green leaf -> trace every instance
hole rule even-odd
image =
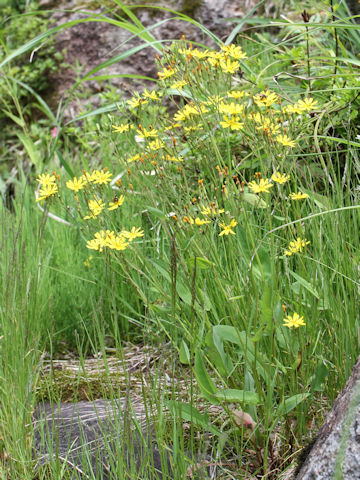
[[[230,375],[231,372],[233,368],[233,364],[231,360],[230,356],[225,353],[222,339],[220,337],[215,329],[213,329],[213,339],[214,345],[222,361],[222,366],[226,373],[226,375]]]
[[[272,375],[273,368],[269,365],[271,364],[264,354],[257,351],[255,356],[255,348],[253,343],[246,333],[245,331],[238,331],[234,326],[218,325],[213,328],[221,339],[224,341],[229,341],[236,344],[240,347],[241,354],[246,360],[248,364],[262,376],[265,381],[269,380],[269,375]],[[267,369],[269,370],[269,374],[267,373]]]
[[[292,271],[290,271],[290,273],[297,281],[297,283],[304,287],[304,288],[316,298],[319,300],[319,294],[315,288],[301,276]]]
[[[162,264],[159,260],[155,261],[154,259],[148,258],[148,262],[155,268],[168,283],[171,284],[171,280],[169,272],[166,269],[165,264]]]
[[[218,391],[214,383],[208,373],[206,369],[201,351],[197,351],[195,358],[195,375],[200,388],[205,398],[214,404],[218,404],[220,402],[213,395]]]
[[[220,400],[230,402],[238,402],[251,405],[259,405],[261,402],[259,396],[255,392],[233,389],[226,389],[215,393],[215,397]]]
[[[73,171],[62,155],[58,149],[55,149],[55,151],[58,157],[60,162],[64,168],[71,178],[74,178],[75,176]]]
[[[166,214],[162,211],[159,209],[149,206],[147,206],[146,209],[147,210],[156,216],[161,219],[163,219],[167,218]]]
[[[322,386],[324,383],[329,373],[328,369],[322,361],[320,361],[317,366],[310,388],[311,392],[318,392],[323,391],[323,387]]]
[[[280,416],[285,415],[288,413],[292,410],[303,401],[311,394],[307,393],[300,393],[302,394],[297,394],[290,397],[285,400],[283,404],[279,407],[278,411],[278,415]]]
[[[215,264],[204,257],[192,257],[187,260],[187,262],[189,267],[192,268],[194,267],[196,261],[196,269],[200,269],[205,270],[215,265]]]
[[[176,286],[176,290],[179,296],[185,304],[191,306],[192,302],[192,294],[189,288],[181,281],[177,281]]]
[[[187,345],[184,340],[181,343],[179,355],[180,361],[182,364],[189,365],[190,363],[190,353]]]
[[[34,143],[30,138],[25,136],[22,132],[17,132],[17,135],[21,142],[23,143],[24,147],[28,154],[32,163],[36,168],[37,172],[39,169],[40,165],[38,153],[37,149]]]
[[[214,434],[219,435],[222,433],[210,424],[210,418],[207,413],[203,414],[198,411],[194,406],[180,402],[180,401],[171,400],[166,402],[166,404],[174,417],[180,412],[182,419],[188,422],[190,421],[195,425],[209,431]]]
[[[25,124],[24,120],[16,116],[10,112],[6,110],[2,109],[2,112],[7,116],[15,123],[22,128],[26,125]]]
[[[269,284],[265,284],[263,294],[261,300],[261,309],[260,326],[252,339],[253,342],[258,342],[266,331],[266,333],[270,332],[273,324],[273,311],[272,307],[273,293],[272,286]]]
[[[267,207],[267,205],[265,201],[263,199],[256,195],[251,193],[245,192],[243,194],[242,192],[241,198],[246,202],[250,204],[255,207],[260,208],[262,209]]]

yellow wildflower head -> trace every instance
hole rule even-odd
[[[303,316],[300,317],[295,311],[293,315],[288,315],[284,320],[284,322],[283,326],[285,326],[289,328],[298,328],[301,326],[305,326],[306,324],[303,319]]]

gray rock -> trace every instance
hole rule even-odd
[[[342,392],[339,394],[320,431],[316,441],[307,458],[295,480],[329,480],[333,478],[347,480],[360,480],[360,356]]]
[[[157,480],[173,478],[173,473],[170,455],[161,453],[152,433],[141,427],[140,431],[133,428],[130,421],[126,421],[124,411],[125,401],[115,403],[109,400],[97,400],[93,402],[83,402],[55,405],[49,403],[39,404],[36,408],[34,414],[34,429],[35,457],[38,467],[56,460],[66,464],[71,470],[76,471],[77,478],[97,478],[105,480],[117,479],[125,475],[118,469],[121,462],[129,472],[138,472],[142,479]],[[141,405],[136,413],[137,421],[144,425],[146,421],[144,409]],[[151,468],[142,468],[150,464]],[[95,475],[89,477],[89,472]]]

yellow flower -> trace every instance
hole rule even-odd
[[[282,108],[282,113],[287,114],[299,113],[297,107],[294,105],[289,104]]]
[[[229,126],[231,130],[241,130],[243,127],[244,123],[242,122],[240,122],[240,118],[234,115],[233,114],[230,118],[225,116],[223,116],[223,120],[225,121],[220,121],[220,125],[224,128],[229,128]]]
[[[45,183],[44,185],[43,183],[39,191],[39,195],[37,199],[36,197],[36,202],[38,202],[53,196],[58,192],[58,187],[56,184],[52,183]]]
[[[174,162],[183,162],[183,157],[179,156],[179,157],[172,156],[170,155],[166,155],[166,157],[165,157],[167,161]]]
[[[41,186],[50,185],[54,184],[56,182],[56,178],[55,175],[45,174],[40,174],[37,179]]]
[[[224,209],[218,209],[218,211],[215,207],[211,206],[209,207],[203,207],[202,212],[201,210],[202,215],[207,216],[213,217],[222,213],[224,213]]]
[[[195,49],[189,48],[185,49],[179,49],[179,53],[184,55],[194,57],[199,59],[206,58],[208,55],[208,51],[206,50],[200,50],[196,48]]]
[[[305,326],[306,324],[303,319],[303,316],[300,317],[295,311],[294,314],[292,316],[288,315],[284,320],[284,322],[283,326],[290,328],[295,327],[293,328],[298,328],[301,326]]]
[[[145,236],[144,235],[144,231],[139,227],[132,227],[132,229],[130,231],[124,230],[121,232],[121,235],[125,238],[129,240],[129,242],[130,242],[136,238]]]
[[[301,252],[302,252],[306,245],[310,244],[310,241],[306,241],[306,239],[302,239],[299,237],[294,241],[290,242],[288,249],[284,252],[286,256],[290,256],[296,253]]]
[[[284,146],[295,147],[296,145],[297,144],[286,135],[279,135],[277,136],[276,137],[276,141]]]
[[[169,87],[172,89],[176,89],[180,91],[182,90],[185,85],[187,85],[187,82],[183,80],[179,80],[181,81],[178,81],[174,83]]]
[[[89,249],[97,250],[101,252],[103,251],[103,248],[107,246],[107,242],[114,237],[114,232],[109,230],[103,231],[105,230],[99,230],[101,231],[95,233],[94,237],[96,237],[93,239],[88,241],[86,247]]]
[[[247,58],[247,54],[243,51],[241,47],[233,44],[229,44],[231,45],[222,45],[221,50],[232,57],[233,58],[237,60]]]
[[[183,218],[183,222],[192,225],[194,224],[194,219],[192,217],[184,216]]]
[[[110,248],[115,250],[122,251],[126,249],[126,248],[129,244],[129,242],[127,242],[122,234],[116,236],[112,236],[106,240],[106,246]]]
[[[318,101],[313,99],[310,97],[308,97],[303,100],[299,100],[296,105],[297,109],[303,112],[313,110],[316,105],[317,105]]]
[[[237,223],[233,218],[228,225],[223,222],[219,224],[223,230],[219,233],[219,236],[223,236],[224,235],[228,236],[230,234],[235,235],[235,232],[232,230],[235,226],[236,228]]]
[[[171,67],[169,65],[168,67],[164,67],[162,71],[161,72],[157,72],[159,79],[163,80],[168,78],[174,75],[176,71]]]
[[[156,90],[149,91],[146,89],[144,89],[143,96],[146,99],[154,100],[155,101],[160,100],[160,96],[159,92],[155,91]]]
[[[309,196],[308,194],[301,192],[297,192],[299,193],[290,193],[289,198],[292,200],[300,200],[308,198]]]
[[[148,103],[148,101],[143,99],[138,94],[129,100],[128,99],[127,104],[128,104],[130,109],[134,109],[139,107],[140,105]]]
[[[256,127],[257,130],[261,130],[265,133],[267,134],[271,134],[275,135],[279,133],[280,127],[281,126],[272,122],[271,122],[270,118],[266,117],[265,118],[261,118],[261,116],[257,116],[260,114],[256,114],[255,116],[254,114],[254,120],[258,123],[260,123],[260,126]]]
[[[110,182],[111,182],[111,178],[112,174],[105,169],[100,170],[102,171],[96,170],[93,171],[90,177],[91,181],[95,184],[100,184],[98,185],[106,184]]]
[[[272,188],[274,184],[270,183],[269,179],[260,179],[259,184],[255,181],[249,182],[248,186],[252,192],[257,194],[262,193],[269,193],[270,188]]]
[[[129,124],[120,124],[119,126],[113,125],[112,124],[113,133],[124,133],[130,131],[131,128],[133,128],[133,126]]]
[[[196,217],[195,220],[195,224],[198,226],[202,226],[202,225],[211,223],[210,221],[201,219],[198,217]]]
[[[159,150],[160,149],[166,146],[165,145],[162,141],[161,141],[158,139],[155,140],[148,143],[147,148],[153,151]]]
[[[232,74],[236,72],[240,67],[240,63],[237,61],[231,61],[230,57],[225,60],[221,60],[220,63],[220,67],[224,73],[228,73]]]
[[[248,95],[245,91],[238,91],[234,90],[227,93],[228,97],[236,99],[238,99]]]
[[[190,50],[189,54],[196,58],[201,59],[205,58],[209,55],[208,54],[207,50],[200,50],[196,48],[191,50]]]
[[[157,137],[158,131],[159,130],[149,128],[148,130],[144,128],[142,128],[137,130],[137,133],[140,138],[150,138]]]
[[[265,106],[267,107],[279,102],[279,96],[273,92],[267,89],[266,91],[263,91],[253,97],[256,104],[256,105],[260,107]]]
[[[286,183],[290,178],[290,175],[282,174],[278,172],[276,172],[271,176],[271,180],[272,180],[277,183],[282,184]]]
[[[120,197],[115,197],[112,202],[109,202],[108,210],[111,211],[116,209],[124,203],[124,195],[120,195]]]
[[[93,258],[93,256],[91,255],[83,262],[84,266],[87,266],[85,267],[90,268],[91,266],[91,262]]]
[[[85,220],[92,218],[93,219],[100,214],[105,207],[105,203],[100,199],[95,197],[95,199],[93,200],[89,200],[88,205],[89,210],[92,211],[90,215],[84,217]]]
[[[219,112],[223,114],[235,115],[240,114],[242,113],[244,109],[243,105],[232,102],[229,104],[223,103],[225,102],[221,102],[219,105]]]
[[[221,101],[223,97],[219,95],[210,95],[208,98],[208,100],[203,102],[204,105],[218,105]]]
[[[199,123],[196,125],[192,126],[188,126],[184,127],[184,132],[187,133],[188,133],[200,130],[203,128],[203,124]]]
[[[81,176],[78,180],[75,176],[73,179],[66,182],[66,187],[69,189],[74,191],[75,192],[82,190],[87,183],[85,176]]]
[[[129,163],[130,163],[140,160],[140,158],[141,158],[139,154],[138,153],[136,154],[131,157],[130,157],[126,160],[128,164]]]

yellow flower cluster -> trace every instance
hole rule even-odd
[[[40,189],[39,188],[39,193],[36,199],[36,202],[42,201],[54,196],[58,191],[57,179],[56,174],[42,174],[36,179],[39,183]]]
[[[89,249],[96,250],[102,252],[104,248],[108,248],[112,250],[116,250],[121,251],[126,249],[127,247],[134,239],[139,238],[144,236],[144,232],[138,227],[132,227],[131,231],[123,230],[118,234],[115,234],[114,231],[106,230],[101,230],[94,234],[94,238],[88,241],[86,247]]]
[[[314,110],[318,103],[318,101],[313,99],[309,97],[302,100],[300,100],[296,103],[292,105],[290,104],[284,107],[282,111],[287,114],[295,114],[293,113],[300,115],[309,111]]]
[[[84,174],[78,178],[74,177],[73,179],[66,182],[66,187],[72,191],[77,192],[81,190],[85,187],[90,183],[98,185],[105,185],[111,182],[112,175],[106,168],[101,170],[95,170],[90,174],[84,170]]]
[[[290,243],[287,250],[284,252],[286,256],[290,256],[299,252],[302,252],[306,245],[310,244],[310,241],[306,241],[306,239],[303,239],[299,237],[297,239],[291,242]]]

